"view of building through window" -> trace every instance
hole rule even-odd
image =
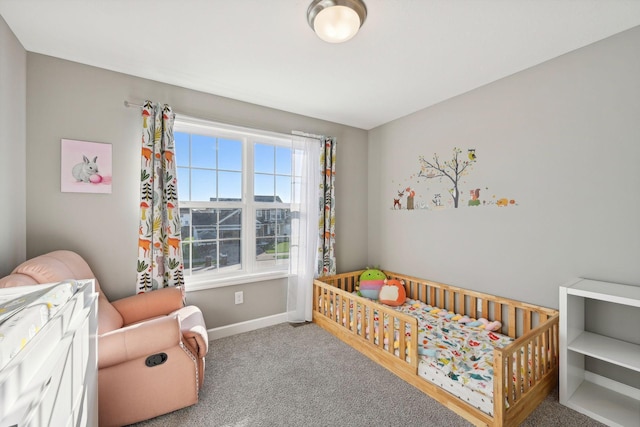
[[[289,248],[291,232],[291,212],[290,208],[292,184],[295,180],[292,164],[292,151],[286,140],[276,140],[249,135],[211,132],[196,133],[185,131],[178,125],[179,130],[175,132],[175,158],[178,176],[178,189],[185,275],[240,271],[251,272],[287,268],[289,259]],[[250,195],[243,197],[244,192]]]

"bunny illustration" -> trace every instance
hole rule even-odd
[[[90,182],[90,177],[98,173],[97,156],[91,161],[83,154],[83,162],[77,164],[73,166],[72,170],[72,174],[75,179],[79,182],[81,181],[86,183]]]

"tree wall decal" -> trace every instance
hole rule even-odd
[[[428,179],[437,179],[446,178],[450,180],[453,187],[449,189],[454,204],[454,208],[458,208],[460,195],[459,186],[460,178],[468,174],[469,168],[476,160],[475,149],[469,149],[466,160],[462,155],[462,150],[454,146],[451,160],[441,161],[437,153],[434,153],[432,160],[428,160],[423,156],[419,156],[420,170],[417,177]]]

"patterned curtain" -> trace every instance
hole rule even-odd
[[[322,176],[320,186],[321,195],[320,200],[319,236],[318,255],[318,272],[319,276],[336,275],[335,238],[335,196],[334,192],[335,182],[336,150],[337,143],[335,137],[324,137],[324,150],[322,150],[320,160],[321,164]]]
[[[163,106],[146,101],[142,108],[142,134],[139,238],[137,272],[137,294],[169,286],[182,286],[184,282],[181,241],[181,226],[178,203],[176,167],[174,160],[174,148],[173,125],[175,116],[168,104]]]

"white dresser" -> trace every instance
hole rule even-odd
[[[97,396],[97,297],[93,280],[78,281],[78,290],[44,325],[0,371],[0,427],[39,427],[58,426],[81,427],[98,425]],[[25,291],[19,288],[0,289],[0,297]]]

